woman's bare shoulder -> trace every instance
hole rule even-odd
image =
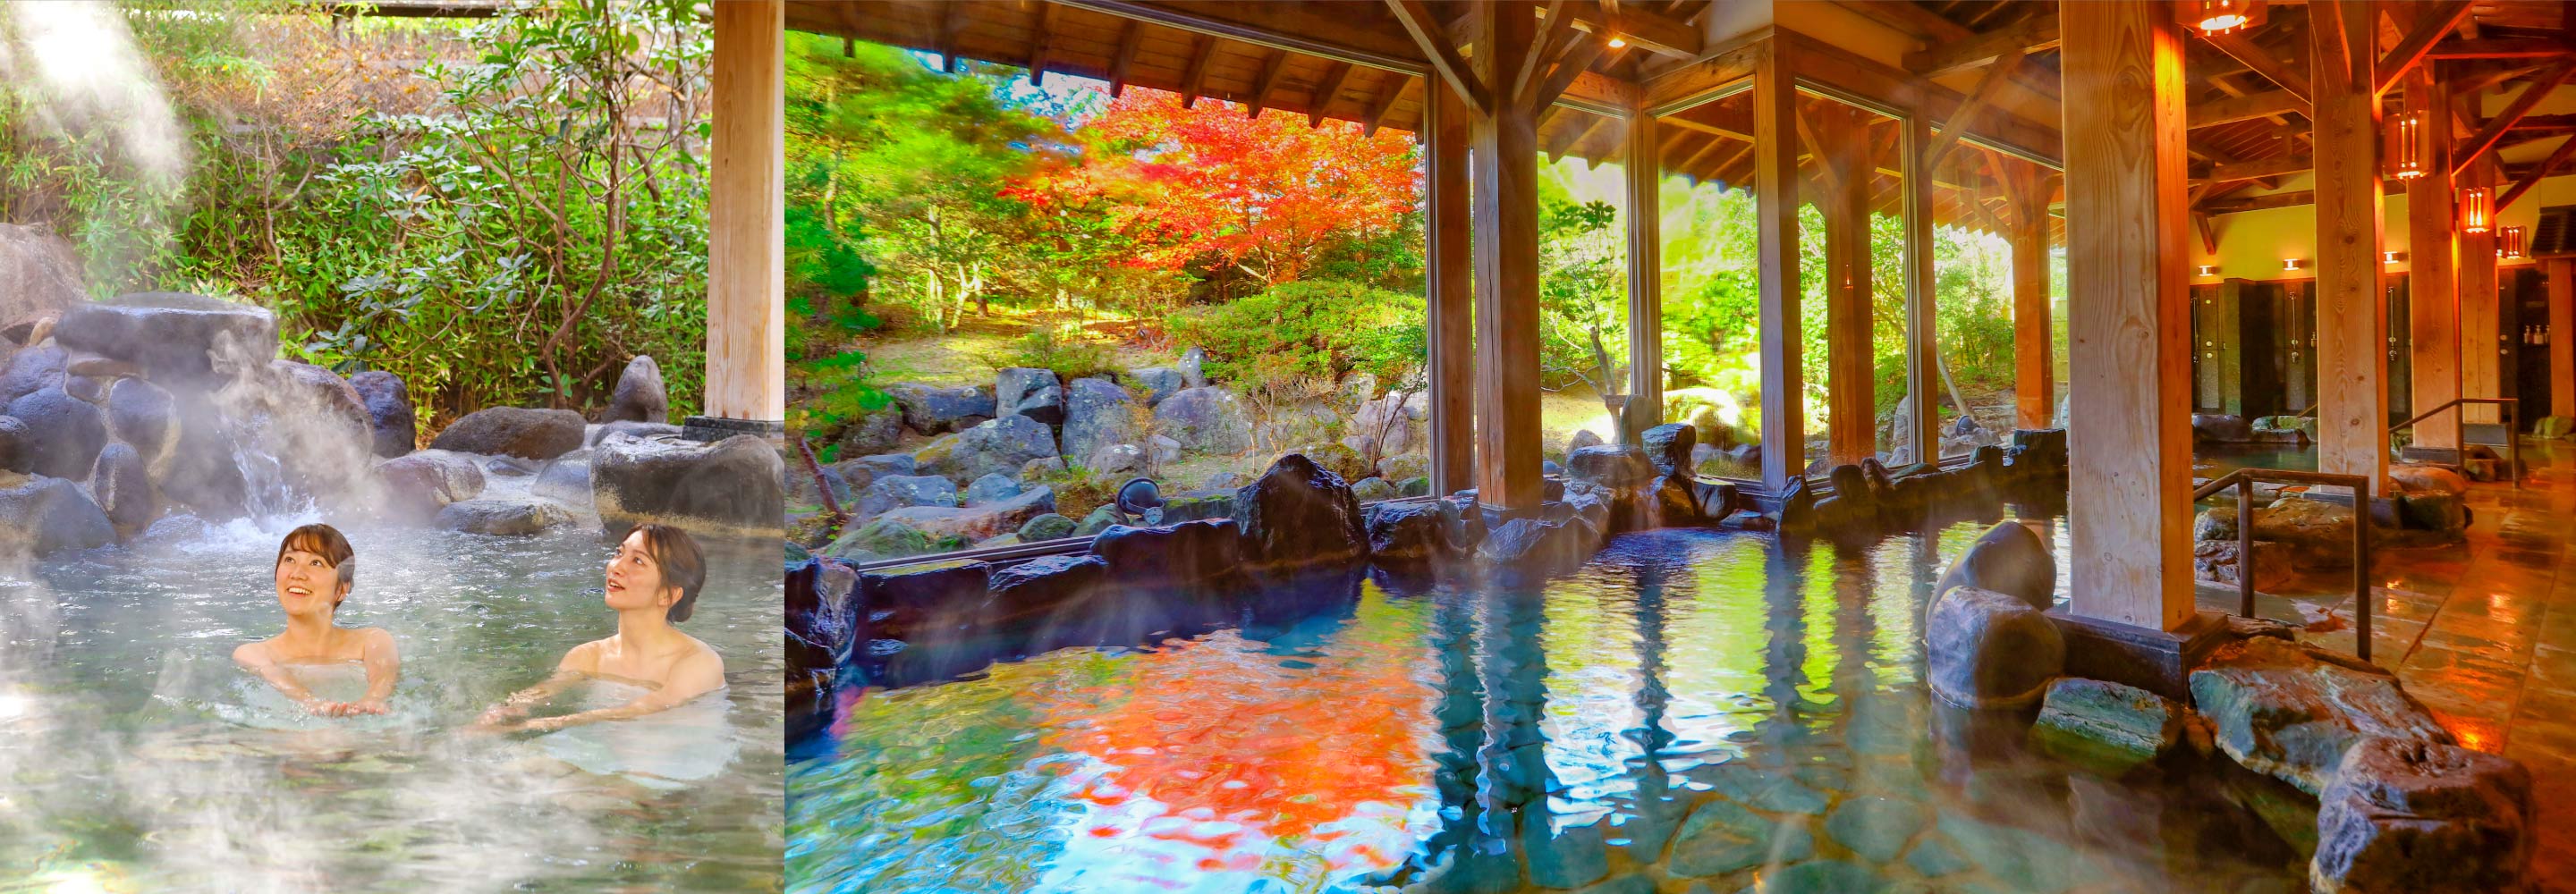
[[[588,673],[596,673],[599,665],[599,657],[604,649],[608,639],[589,641],[574,647],[566,653],[559,663],[558,669]]]
[[[263,639],[242,644],[236,648],[232,654],[233,661],[243,665],[252,666],[274,663],[274,658],[271,648],[272,639]]]

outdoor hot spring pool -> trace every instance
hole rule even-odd
[[[2302,891],[2313,801],[2228,763],[2108,778],[2027,748],[2023,719],[1976,717],[1938,705],[1924,685],[1917,626],[1942,570],[1991,520],[1857,546],[1783,546],[1770,535],[1669,529],[1621,535],[1583,568],[1528,590],[1449,582],[1405,593],[1368,580],[1338,608],[1278,627],[1217,630],[1144,649],[1064,649],[948,681],[848,696],[831,729],[790,746],[788,888],[802,892],[1328,892],[1423,880],[1423,866],[1449,867],[1429,891],[1573,890],[1625,894],[1757,891]],[[2065,555],[2063,522],[2041,523]]]
[[[461,730],[493,702],[548,675],[565,649],[615,632],[615,616],[602,605],[602,571],[614,548],[593,526],[568,526],[544,537],[500,538],[427,530],[344,527],[358,555],[357,582],[339,616],[345,626],[384,626],[397,638],[403,671],[390,715],[337,721],[308,717],[229,660],[234,646],[283,628],[270,577],[279,538],[296,519],[205,528],[171,521],[127,547],[91,550],[0,576],[0,870],[0,891],[76,892],[778,890],[781,809],[779,587],[776,547],[702,540],[710,571],[694,617],[679,627],[722,653],[729,688],[661,715],[546,734],[488,735]],[[308,677],[322,697],[363,692],[362,670],[334,678],[328,669]]]

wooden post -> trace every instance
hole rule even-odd
[[[1756,62],[1754,80],[1754,178],[1757,207],[1758,303],[1761,394],[1761,451],[1763,483],[1776,493],[1804,471],[1803,381],[1800,365],[1798,229],[1798,143],[1795,127],[1795,87],[1784,44],[1774,40]]]
[[[1476,117],[1471,126],[1472,214],[1475,310],[1477,385],[1477,481],[1479,502],[1509,512],[1536,510],[1542,501],[1539,368],[1536,110],[1523,97],[1496,94],[1492,113]],[[1473,68],[1483,85],[1515,84],[1514,66],[1529,55],[1537,21],[1525,2],[1496,2],[1479,8],[1484,41],[1475,54]]]
[[[705,362],[705,415],[725,420],[784,421],[784,220],[783,216],[784,0],[741,0],[713,4],[712,107],[716,109],[710,136],[707,343]]]
[[[1928,119],[1919,112],[1906,118],[1904,142],[1905,162],[1903,179],[1906,241],[1907,335],[1907,392],[1912,418],[1896,420],[1899,425],[1909,426],[1914,462],[1938,462],[1939,456],[1937,425],[1938,379],[1933,257],[1934,176],[1926,155],[1934,139]]]
[[[1624,166],[1625,176],[1628,304],[1626,321],[1630,379],[1624,433],[1633,434],[1663,423],[1661,343],[1661,270],[1659,205],[1661,129],[1654,117],[1640,105],[1630,107]]]
[[[2012,161],[2005,175],[2011,193],[2013,218],[2010,239],[2015,357],[2016,427],[2024,429],[2053,428],[2055,404],[2049,283],[2049,207],[2051,190],[2047,179],[2029,162]]]
[[[2153,0],[2060,3],[2064,93],[2086,101],[2065,104],[2065,137],[2070,289],[2070,477],[2078,483],[2069,494],[2073,615],[2168,632],[2192,618],[2194,585],[2190,550],[2191,488],[2189,344],[2183,38],[2164,3]]]
[[[2361,6],[2327,18],[2328,25],[2308,29],[2313,111],[2317,247],[2315,299],[2319,472],[2367,477],[2375,496],[2387,488],[2386,303],[2382,287],[2382,223],[2380,107],[2371,70],[2377,53],[2376,16]]]
[[[1827,103],[1812,122],[1819,141],[1817,164],[1833,172],[1827,179],[1832,192],[1821,203],[1826,232],[1828,399],[1831,415],[1828,421],[1829,460],[1833,465],[1858,464],[1876,453],[1872,294],[1869,237],[1869,185],[1875,173],[1854,111]]]
[[[2409,249],[2408,300],[2410,406],[2417,414],[2461,397],[2458,281],[2458,240],[2453,180],[2446,173],[2451,167],[2451,96],[2446,84],[2434,79],[2430,62],[2412,69],[2404,79],[2407,112],[2420,116],[2419,133],[2426,134],[2425,175],[2408,182],[2410,245]],[[2415,446],[2455,450],[2460,446],[2458,418],[2447,412],[2414,424],[2412,442]]]
[[[1431,114],[1428,138],[1429,163],[1426,206],[1430,404],[1428,445],[1432,494],[1442,496],[1475,487],[1474,431],[1476,386],[1473,359],[1472,249],[1469,224],[1469,147],[1472,110],[1446,85],[1432,83],[1422,92]]]
[[[2550,362],[2549,384],[2551,416],[2576,418],[2576,263],[2563,257],[2548,260],[2544,269],[2549,304],[2547,337]]]
[[[2461,233],[2458,238],[2458,282],[2460,385],[2463,398],[2492,398],[2502,396],[2499,296],[2495,234],[2492,228],[2482,233]],[[2479,162],[2463,173],[2462,185],[2494,189],[2496,179],[2492,162]],[[2501,417],[2494,404],[2463,406],[2464,420],[2473,423],[2496,423]]]

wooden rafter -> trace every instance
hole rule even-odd
[[[1387,114],[1406,91],[1415,78],[1399,75],[1389,82],[1371,103],[1363,121],[1363,131],[1365,136],[1373,136],[1382,125]]]
[[[1791,115],[1799,141],[1812,159],[1814,175],[1826,195],[1835,195],[1842,192],[1845,172],[1835,163],[1834,157],[1828,150],[1827,141],[1819,137],[1818,130],[1822,129],[1813,120],[1821,110],[1811,108],[1793,111]],[[1833,132],[1840,137],[1844,132],[1837,127]]]
[[[1124,21],[1115,56],[1111,63],[1110,92],[1113,98],[1122,96],[1128,80],[1137,46],[1141,33],[1142,22],[1134,19]]]
[[[2203,40],[2272,82],[2281,89],[2288,90],[2303,101],[2313,101],[2313,93],[2307,77],[2284,64],[2240,33],[2202,34]]]
[[[2498,214],[2549,175],[2572,154],[2576,154],[2576,136],[2570,136],[2563,141],[2540,165],[2518,181],[2493,204],[2494,212]]]
[[[1549,0],[1537,37],[1531,44],[1529,53],[1522,66],[1518,69],[1513,83],[1503,96],[1514,100],[1525,95],[1531,80],[1555,54],[1562,51],[1565,39],[1571,35],[1573,28],[1563,19],[1567,0]]]
[[[2500,84],[2536,73],[2549,67],[2544,64],[2527,65],[2516,63],[2485,71],[2460,75],[2450,85],[2454,95],[2469,95],[2481,92]]]
[[[2533,109],[2542,99],[2576,72],[2576,60],[2560,64],[2549,73],[2531,83],[2495,118],[2491,119],[2456,152],[2450,173],[2455,175],[2486,155],[2510,128]]]
[[[2207,176],[2199,179],[2214,183],[2247,180],[2258,180],[2307,172],[2313,168],[2313,158],[2307,155],[2279,155],[2264,158],[2213,166]]]
[[[2446,0],[2415,21],[2412,31],[2375,66],[2373,94],[2384,94],[2410,69],[2421,61],[2437,41],[2468,15],[2472,6],[2471,0]]]
[[[2310,104],[2284,89],[2258,93],[2249,93],[2191,105],[2187,108],[2188,126],[2195,129],[2248,120],[2273,118],[2288,113],[2309,114]]]
[[[2228,203],[2212,203],[2205,206],[2204,213],[2211,215],[2219,215],[2290,207],[2314,204],[2315,196],[2313,190],[2301,190],[2256,197]]]
[[[1185,68],[1180,92],[1183,108],[1192,108],[1203,91],[1208,65],[1220,39],[1210,34],[1197,42],[1189,63]]]
[[[1579,41],[1556,62],[1556,66],[1538,86],[1531,100],[1543,109],[1549,108],[1593,62],[1607,51],[1606,41],[1596,37]]]
[[[1319,126],[1329,107],[1333,103],[1355,67],[1349,62],[1336,62],[1317,85],[1309,104],[1309,127]]]
[[[1436,74],[1477,112],[1489,114],[1495,109],[1495,100],[1487,86],[1479,81],[1424,0],[1385,0],[1390,10],[1423,52]]]
[[[1029,56],[1025,66],[1028,79],[1033,86],[1042,85],[1046,67],[1048,63],[1048,46],[1055,14],[1058,7],[1054,2],[1039,3],[1032,29]]]
[[[1586,114],[1585,123],[1578,127],[1569,127],[1561,130],[1559,136],[1548,149],[1549,160],[1551,164],[1560,161],[1566,152],[1583,142],[1604,120],[1603,116]]]
[[[1937,166],[1965,133],[1972,127],[1976,118],[1994,98],[1998,88],[2025,57],[2019,47],[2007,49],[2004,56],[1987,69],[1973,90],[1943,125],[1926,154],[1927,166]]]
[[[2314,32],[2307,44],[2310,48],[2309,71],[2312,91],[2335,96],[2346,91],[2345,85],[2367,82],[2353,77],[2352,62],[2356,59],[2375,59],[2375,48],[2351,46],[2349,30],[2345,27],[2342,4],[2330,2],[2316,5],[2309,10],[2309,29]]]
[[[1702,54],[1704,37],[1698,27],[1635,8],[1624,8],[1616,13],[1609,13],[1593,5],[1578,2],[1569,4],[1568,17],[1574,27],[1605,41],[1613,35],[1654,54],[1687,60],[1698,59]]]
[[[2504,39],[2468,40],[2434,43],[2426,53],[2426,58],[2441,59],[2500,59],[2523,58],[2556,58],[2571,55],[2571,50],[2567,44],[2556,39],[2542,38],[2512,38]]]
[[[1929,49],[1907,53],[1903,60],[1906,68],[1924,77],[1939,77],[2003,61],[2008,51],[2017,50],[2021,56],[2054,49],[2059,43],[2057,17],[2053,12],[2028,17],[2012,25],[1962,41],[1940,43]]]
[[[1291,54],[1285,50],[1272,50],[1264,62],[1247,104],[1247,117],[1258,117],[1276,88]]]
[[[942,66],[945,73],[954,74],[961,70],[956,43],[957,34],[962,28],[965,4],[947,4],[939,11],[938,40],[937,46],[942,58]]]

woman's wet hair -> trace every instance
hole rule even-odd
[[[628,536],[643,534],[642,548],[659,569],[664,587],[678,587],[682,592],[681,598],[669,607],[666,614],[668,620],[675,623],[687,620],[693,612],[694,603],[705,580],[705,566],[702,551],[690,535],[678,527],[644,522],[633,527]]]
[[[334,528],[326,524],[315,523],[299,527],[288,533],[281,542],[276,561],[282,564],[288,552],[301,551],[320,556],[334,568],[339,583],[345,587],[353,584],[355,571],[354,550],[344,536]],[[346,596],[335,597],[335,606]]]

